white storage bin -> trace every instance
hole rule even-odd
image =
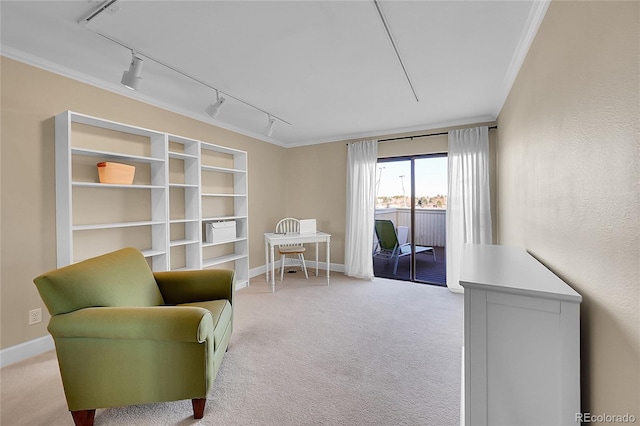
[[[206,223],[206,230],[205,234],[206,242],[213,243],[223,242],[230,241],[236,239],[236,221],[221,221],[219,222],[210,222]]]

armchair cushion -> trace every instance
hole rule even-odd
[[[232,304],[233,287],[227,286],[212,286],[210,282],[215,281],[229,282],[233,280],[234,270],[218,269],[220,270],[198,270],[157,272],[153,273],[155,280],[165,302],[165,303],[175,305],[179,304],[224,299],[228,300]]]

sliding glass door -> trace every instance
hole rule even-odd
[[[378,160],[376,196],[376,222],[379,227],[386,226],[395,232],[395,238],[390,232],[381,237],[382,230],[378,229],[375,236],[374,259],[375,276],[446,286],[445,238],[447,191],[447,154],[417,156],[387,158]],[[397,246],[390,240],[397,238]]]

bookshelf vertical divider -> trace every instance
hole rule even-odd
[[[55,161],[57,266],[61,267],[126,246],[136,247],[142,251],[154,271],[213,268],[235,269],[237,286],[248,286],[248,217],[247,152],[179,136],[102,119],[66,110],[55,117]],[[98,183],[95,164],[104,161],[132,163],[136,166],[135,180],[131,185]],[[206,222],[235,221],[237,231],[235,239],[218,242],[207,242],[205,232]]]

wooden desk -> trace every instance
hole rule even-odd
[[[330,234],[322,232],[318,232],[311,234],[289,233],[284,234],[270,233],[265,233],[265,260],[267,268],[266,273],[266,281],[268,282],[271,277],[272,292],[275,292],[275,262],[274,247],[278,245],[316,243],[316,276],[318,276],[318,243],[324,242],[326,246],[326,269],[327,285],[329,285],[330,273]]]

